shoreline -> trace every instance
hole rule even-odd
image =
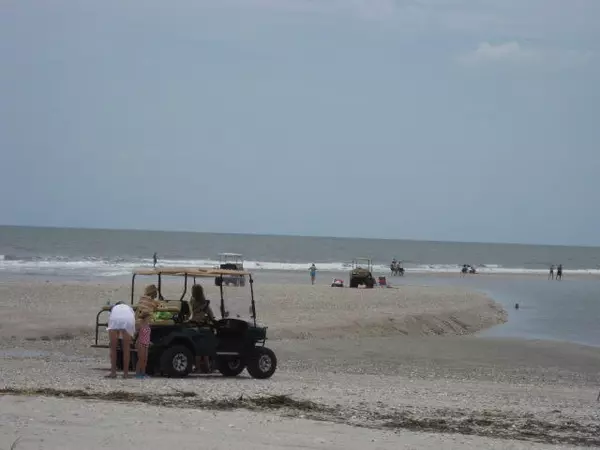
[[[600,281],[600,269],[594,271],[586,269],[570,271],[564,271],[562,280],[549,280],[547,272],[491,271],[461,276],[460,271],[438,271],[416,270],[408,268],[404,276],[392,276],[389,271],[372,271],[376,278],[380,276],[385,277],[388,283],[401,282],[405,280],[438,278],[445,279],[458,279],[489,278],[520,279],[524,278],[551,281],[596,280]],[[49,273],[31,273],[13,272],[5,270],[0,270],[0,283],[15,281],[27,281],[38,282],[42,281],[79,282],[120,282],[131,278],[131,271],[129,270],[122,274],[98,275],[93,275],[89,273],[70,273],[66,270],[63,274]],[[254,278],[290,278],[296,280],[308,280],[308,271],[292,269],[271,269],[251,268],[246,270],[252,273]],[[342,278],[346,283],[349,276],[349,270],[335,270],[317,269],[317,279],[328,278]],[[145,268],[152,269],[152,264],[140,264],[137,268]],[[180,266],[160,266],[156,268],[167,268]]]
[[[270,339],[351,338],[397,336],[455,335],[473,334],[506,321],[507,314],[500,305],[483,293],[458,287],[438,287],[404,286],[400,289],[356,289],[306,285],[265,283],[254,286],[259,321],[268,324]],[[130,284],[94,281],[77,282],[73,281],[50,282],[37,280],[28,282],[14,281],[0,283],[0,296],[6,300],[0,307],[0,311],[6,323],[0,326],[0,338],[36,339],[63,335],[88,336],[93,333],[92,324],[98,310],[108,302],[124,301],[130,303]],[[232,312],[246,316],[249,303],[249,290],[245,288],[226,288],[227,306]],[[166,298],[178,299],[182,288],[177,281],[164,279],[163,292]],[[210,283],[204,283],[207,298],[213,299],[213,310],[218,313],[219,289]],[[143,282],[139,280],[136,285],[135,302],[142,291]]]
[[[423,276],[411,276],[388,278],[391,287],[399,290],[422,289],[423,291],[441,289],[462,289],[475,294],[484,296],[501,309],[503,318],[494,323],[488,322],[478,328],[468,327],[461,333],[458,329],[453,332],[459,334],[470,333],[476,336],[518,339],[525,341],[538,340],[547,340],[551,342],[563,342],[600,348],[597,333],[590,335],[589,340],[585,335],[569,336],[564,333],[537,329],[532,332],[522,320],[534,321],[543,316],[545,311],[531,312],[531,299],[521,299],[518,291],[511,289],[511,284],[504,284],[501,280],[526,280],[530,278],[524,276],[478,275],[470,275],[463,278],[458,276],[447,276],[443,277],[427,274]],[[53,279],[46,279],[34,276],[0,280],[0,287],[15,287],[32,286],[36,289],[46,286],[62,286],[73,288],[98,289],[105,298],[113,302],[120,300],[130,303],[130,289],[131,277],[106,277],[80,280],[64,277]],[[277,272],[273,271],[253,273],[258,286],[268,286],[277,285],[283,287],[296,284],[300,289],[310,287],[307,274],[300,274],[294,271]],[[322,273],[317,279],[316,289],[330,289],[323,279],[328,275]],[[423,324],[431,323],[431,333],[435,334],[437,319],[423,316]],[[152,281],[152,277],[138,278],[136,285],[136,298],[141,292],[143,280]],[[440,322],[451,323],[454,318],[448,313]],[[395,324],[400,335],[406,334],[399,321]],[[516,313],[514,307],[515,303],[520,303],[522,309]],[[538,286],[543,286],[550,282],[545,279]],[[571,281],[585,280],[589,277],[580,277]],[[484,280],[497,281],[493,284],[486,284]],[[332,277],[342,275],[338,273],[331,273]],[[591,289],[595,289],[593,284],[587,284]],[[458,322],[464,322],[459,315]],[[343,289],[347,292],[353,292],[347,288]],[[0,338],[3,333],[0,325]],[[381,287],[373,291],[382,291]],[[557,287],[564,285],[558,282]],[[564,284],[565,290],[569,284]],[[550,288],[555,284],[548,284]],[[218,300],[218,296],[213,297]]]

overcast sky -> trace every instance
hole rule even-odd
[[[184,0],[168,2],[156,0],[50,1],[4,0],[0,8],[0,187],[3,193],[0,211],[1,224],[157,229],[532,243],[600,244],[600,26],[600,0]]]

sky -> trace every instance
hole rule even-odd
[[[599,245],[600,135],[600,0],[176,0],[169,2],[154,0],[4,0],[0,6],[0,190],[0,224],[287,234],[497,242]]]

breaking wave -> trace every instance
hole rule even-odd
[[[152,259],[118,258],[109,259],[94,257],[77,258],[55,257],[39,257],[7,255],[0,255],[0,273],[26,275],[105,277],[127,276],[135,269],[141,267],[152,267]],[[248,270],[255,271],[307,271],[311,262],[283,262],[246,260],[243,266]],[[510,268],[492,264],[475,265],[478,273],[499,274],[547,274],[548,268]],[[459,273],[461,266],[449,264],[408,264],[403,265],[407,273]],[[212,259],[161,259],[157,267],[215,267],[219,262]],[[351,264],[342,262],[316,262],[317,267],[320,272],[344,272],[350,270]],[[569,273],[582,274],[600,274],[600,268],[567,270]],[[374,263],[374,273],[385,274],[389,272],[389,264]]]

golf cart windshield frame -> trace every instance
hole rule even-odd
[[[243,263],[243,256],[242,254],[234,253],[230,253],[224,252],[226,253],[220,253],[217,255],[219,258],[219,263],[225,263],[230,262],[239,263]]]
[[[367,270],[372,268],[372,260],[369,258],[363,257],[359,257],[361,258],[355,258],[352,263],[352,268],[362,267],[366,266]]]
[[[252,313],[251,317],[256,327],[256,310],[253,286],[253,282],[252,273],[241,270],[216,269],[210,268],[157,268],[155,269],[140,269],[133,272],[131,284],[131,305],[134,305],[135,297],[135,281],[137,276],[158,276],[158,281],[157,285],[159,298],[163,298],[161,290],[162,286],[162,276],[169,276],[184,277],[184,288],[179,300],[183,301],[187,292],[188,286],[188,279],[192,277],[194,285],[197,278],[212,278],[217,277],[222,279],[226,275],[233,275],[248,276],[250,284],[251,300],[251,309]],[[225,304],[223,282],[219,283],[220,295],[220,306],[221,318],[225,320]]]

